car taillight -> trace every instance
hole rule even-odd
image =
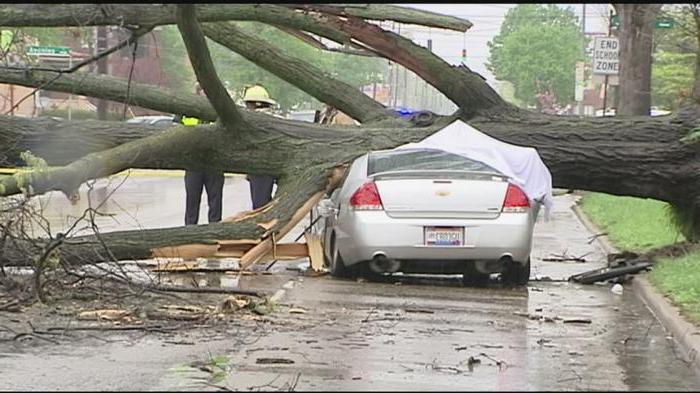
[[[369,181],[360,186],[350,198],[350,207],[356,210],[382,210],[383,208],[381,199],[377,187],[373,181]]]
[[[526,212],[530,205],[527,195],[523,192],[521,188],[513,184],[509,184],[507,189],[505,198],[502,209],[502,212]]]

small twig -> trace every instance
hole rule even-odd
[[[607,232],[603,232],[601,233],[595,234],[591,236],[588,237],[589,241],[588,239],[587,244],[590,244],[599,237],[608,235],[608,233]]]

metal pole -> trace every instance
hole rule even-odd
[[[585,62],[586,48],[586,5],[587,4],[583,3],[582,8],[582,53],[583,59]],[[583,96],[582,98],[578,103],[578,115],[584,115],[584,109]],[[584,81],[581,81],[585,91],[585,73],[584,76]],[[578,89],[578,86],[574,87]]]
[[[609,76],[606,73],[604,82],[603,109],[603,116],[606,116],[607,103],[607,99],[608,81]],[[612,19],[613,15],[613,11],[611,10],[610,9],[609,16],[608,37],[612,36],[611,35]]]

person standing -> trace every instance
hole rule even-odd
[[[253,210],[257,209],[269,203],[272,199],[272,193],[274,184],[276,180],[273,176],[265,175],[248,175],[247,178],[250,184],[250,190]],[[258,84],[247,87],[243,97],[243,101],[247,109],[272,115],[277,116],[273,111],[274,104],[276,106],[276,101],[270,97],[269,92],[262,86]]]
[[[199,220],[201,198],[203,189],[206,189],[208,205],[208,223],[220,222],[222,218],[222,208],[223,188],[225,179],[222,171],[203,171],[190,169],[186,169],[184,178],[186,195],[185,225],[197,225]],[[206,123],[195,117],[191,117],[184,115],[174,117],[174,122],[187,126],[193,126]],[[195,91],[199,95],[204,95],[201,87],[196,83]]]

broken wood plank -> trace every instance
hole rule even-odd
[[[218,250],[219,246],[218,244],[187,244],[189,245],[172,246],[156,248],[151,250],[152,256],[154,258],[173,258],[194,259],[200,257],[206,258],[214,256]]]
[[[222,220],[222,222],[236,222],[244,220],[256,216],[265,212],[271,209],[277,202],[277,198],[269,203],[257,209],[253,210],[240,212],[233,216],[227,217]]]
[[[320,235],[305,232],[304,236],[305,236],[311,268],[315,271],[319,271],[323,270],[324,262],[324,253]]]
[[[276,237],[281,239],[299,223],[318,202],[322,199],[325,194],[325,191],[319,191],[306,201],[294,214],[289,221],[276,235]],[[269,253],[272,251],[273,246],[273,240],[271,235],[254,247],[241,257],[241,269],[245,269],[254,263],[258,262]]]

